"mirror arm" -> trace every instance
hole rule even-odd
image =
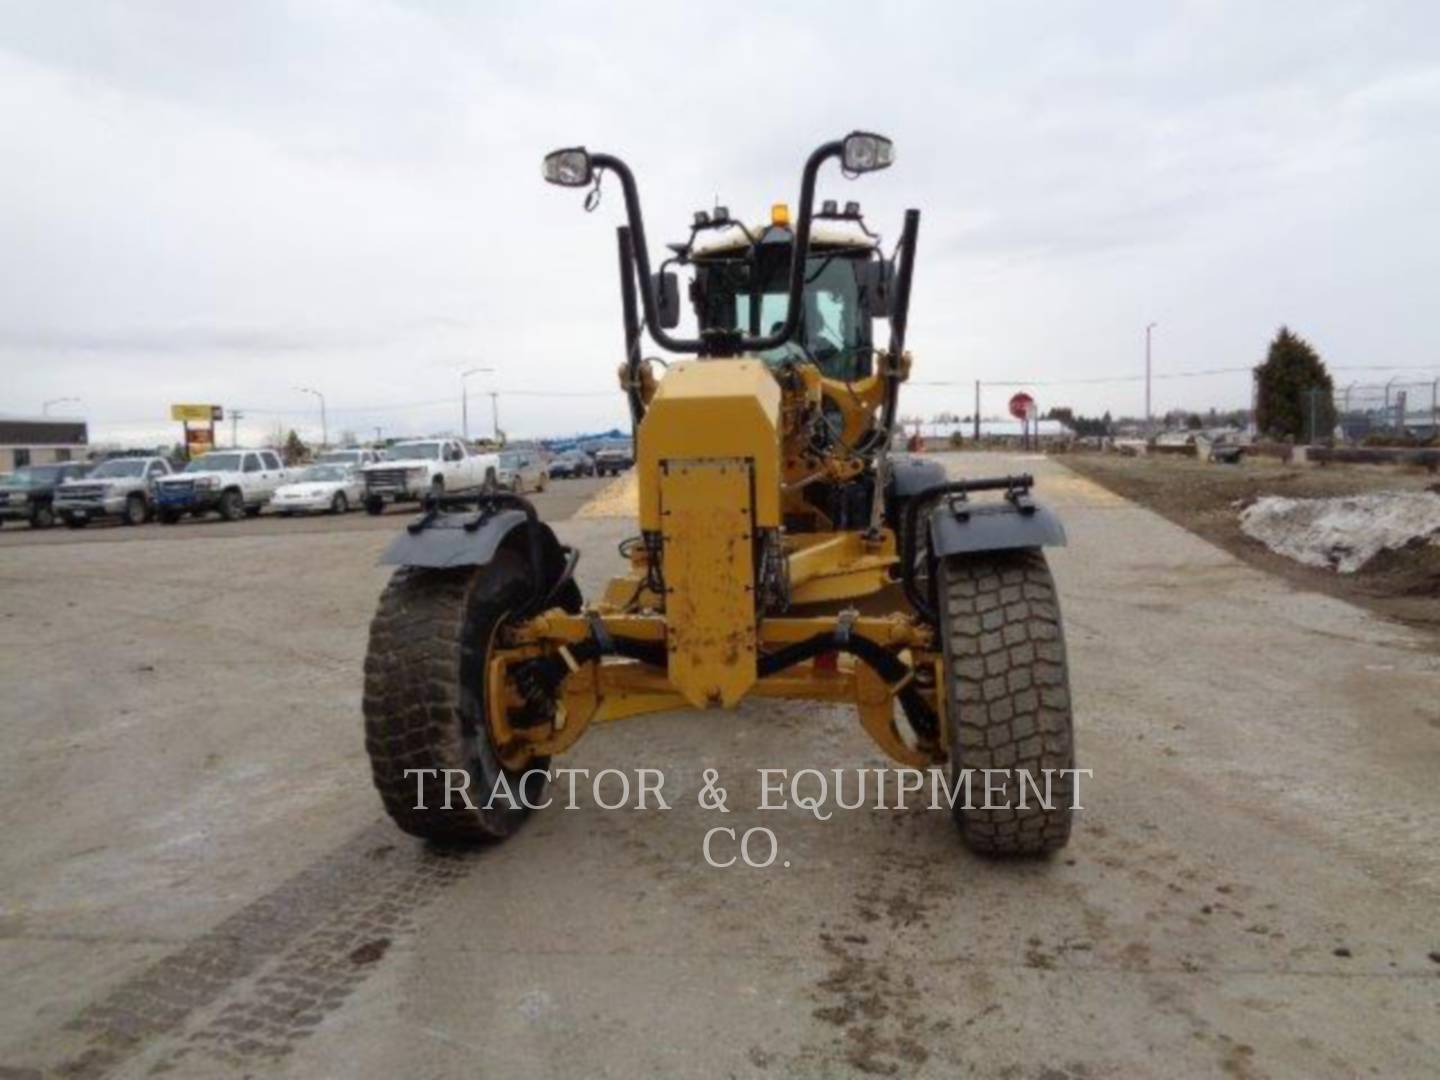
[[[638,270],[639,290],[645,325],[652,339],[662,347],[674,352],[701,352],[704,344],[698,339],[683,339],[673,337],[660,326],[658,317],[643,219],[637,187],[633,173],[621,159],[610,154],[596,153],[591,155],[592,168],[609,170],[615,174],[621,183],[632,242],[633,257]]]
[[[819,168],[828,158],[841,156],[843,149],[843,141],[837,140],[820,145],[807,159],[802,176],[801,192],[793,247],[786,318],[780,330],[772,334],[755,337],[743,337],[740,343],[743,349],[757,352],[777,348],[789,341],[795,334],[799,325],[812,222],[814,195]]]
[[[645,413],[645,407],[637,384],[641,358],[641,335],[635,281],[636,272],[633,242],[629,226],[619,226],[617,230],[621,284],[627,378],[627,394],[632,421],[632,438],[637,438],[640,423]]]

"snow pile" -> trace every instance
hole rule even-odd
[[[1240,512],[1241,530],[1274,551],[1305,564],[1334,569],[1341,573],[1354,573],[1382,550],[1401,548],[1418,541],[1440,542],[1440,494],[1425,492],[1381,492],[1357,496],[1309,499],[1264,496]]]

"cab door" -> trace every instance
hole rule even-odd
[[[262,487],[264,501],[269,501],[277,489],[285,483],[287,476],[286,470],[278,455],[273,451],[264,450],[259,452],[263,467],[260,476],[260,483]]]

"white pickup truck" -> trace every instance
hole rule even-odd
[[[270,449],[213,451],[192,459],[181,473],[157,480],[155,487],[156,513],[163,524],[175,524],[186,512],[196,517],[217,510],[224,519],[233,521],[245,516],[256,517],[272,497],[278,487],[287,482],[289,474],[277,452]]]
[[[498,455],[494,453],[476,453],[458,439],[430,439],[397,444],[389,448],[384,461],[364,466],[361,471],[365,482],[365,508],[369,514],[382,514],[385,502],[420,501],[430,494],[457,494],[495,488],[499,471]]]

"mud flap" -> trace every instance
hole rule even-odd
[[[955,506],[943,501],[930,512],[930,534],[933,552],[938,557],[974,552],[998,551],[1049,546],[1064,546],[1066,542],[1065,530],[1058,516],[1044,507],[1033,503],[1017,506],[1010,501],[990,503],[961,503]]]

